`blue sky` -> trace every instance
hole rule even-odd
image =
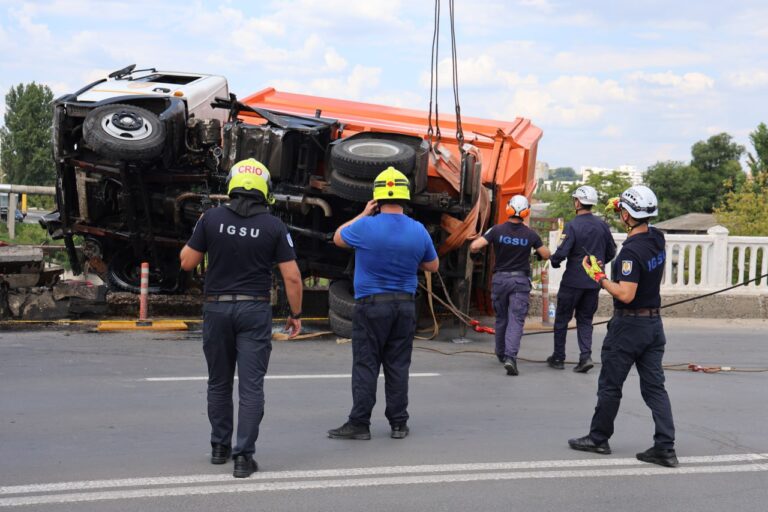
[[[748,147],[748,134],[761,122],[768,122],[768,2],[747,0],[728,3],[690,0],[662,1],[455,0],[460,92],[464,115],[504,119],[526,116],[545,131],[538,157],[552,166],[614,166],[629,164],[644,168],[660,160],[689,160],[691,145],[723,130]],[[48,84],[58,94],[71,91],[124,65],[222,74],[229,79],[231,90],[242,97],[270,85],[283,90],[424,109],[428,107],[433,5],[432,0],[326,0],[266,1],[44,0],[38,1],[0,0],[0,92],[16,83],[35,81]],[[440,109],[448,113],[452,103],[448,60],[441,63]],[[449,56],[447,4],[444,0],[440,61]]]

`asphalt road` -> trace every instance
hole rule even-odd
[[[448,356],[423,350],[414,351],[411,386],[411,435],[404,440],[392,440],[383,413],[383,395],[374,412],[371,441],[327,440],[325,431],[343,423],[350,406],[349,378],[351,347],[331,339],[274,343],[270,371],[267,383],[267,410],[256,452],[262,471],[245,480],[231,478],[231,465],[213,466],[208,463],[208,427],[205,410],[205,369],[198,334],[106,334],[49,332],[0,332],[0,509],[93,511],[174,510],[438,511],[623,511],[674,510],[764,512],[768,507],[768,373],[718,373],[668,372],[667,381],[676,420],[680,469],[667,469],[637,462],[633,455],[652,445],[653,421],[639,394],[636,372],[630,374],[612,442],[613,456],[601,456],[569,450],[566,439],[586,433],[595,401],[597,371],[583,376],[523,360],[518,377],[507,377],[492,355],[470,353]],[[675,320],[667,320],[667,363],[693,363],[755,369],[768,367],[768,323],[760,321]],[[550,334],[525,337],[521,357],[543,360],[552,348]],[[491,350],[490,336],[462,346],[439,341],[417,344],[444,351]],[[575,356],[575,339],[570,335],[567,351]],[[597,328],[595,348],[599,349],[604,329]]]

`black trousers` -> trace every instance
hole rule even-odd
[[[386,404],[385,414],[391,425],[406,423],[409,417],[407,410],[408,402],[408,381],[416,322],[414,301],[392,301],[355,305],[352,339],[353,353],[352,388],[353,406],[349,416],[349,421],[356,424],[369,425],[372,411],[376,401],[376,394],[379,371],[383,364]]]
[[[209,372],[207,397],[209,420],[212,428],[211,442],[230,446],[233,433],[233,404],[232,397],[235,368],[237,367],[239,380],[238,392],[239,397],[238,420],[236,442],[232,452],[233,456],[253,454],[264,412],[264,393],[263,384],[271,352],[271,334],[272,328],[271,307],[268,302],[245,301],[241,302],[217,302],[205,303],[203,311],[203,348]]]
[[[665,379],[662,363],[666,343],[661,317],[618,317],[614,316],[610,321],[601,354],[602,366],[598,382],[598,401],[591,424],[590,435],[595,442],[600,443],[607,441],[614,433],[614,421],[617,414],[622,396],[622,388],[633,363],[636,367],[639,375],[641,395],[647,405],[651,410],[655,425],[654,444],[660,448],[674,448],[675,432],[670,401],[664,385]]]
[[[592,324],[594,315],[598,307],[599,289],[591,289],[577,288],[561,285],[557,295],[556,315],[554,323],[554,350],[553,355],[556,360],[566,360],[565,348],[568,324],[575,313],[577,328],[577,337],[580,354],[579,358],[580,362],[591,357],[592,337],[593,329]]]

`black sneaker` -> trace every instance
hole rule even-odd
[[[258,470],[258,465],[251,455],[239,455],[234,458],[234,467],[233,476],[236,478],[246,478],[248,477]]]
[[[546,359],[547,365],[554,369],[563,370],[564,368],[564,361],[555,359],[554,356],[550,356]]]
[[[575,450],[592,452],[606,455],[611,454],[611,449],[607,441],[603,443],[596,444],[589,435],[579,438],[571,439],[568,441],[570,448]]]
[[[355,424],[348,422],[338,428],[334,429],[328,431],[328,437],[334,439],[370,440],[371,438],[369,427],[366,425]]]
[[[507,375],[516,376],[519,374],[517,366],[515,359],[507,357],[504,360],[503,364],[507,374]]]
[[[398,424],[392,426],[391,434],[391,438],[396,439],[403,439],[408,436],[409,432],[409,427],[405,424]]]
[[[636,454],[636,458],[641,461],[668,467],[677,467],[679,463],[674,449],[668,449],[658,448],[654,446],[643,452]]]
[[[217,443],[212,443],[212,447],[210,463],[218,465],[226,463],[229,458],[231,454],[231,448],[232,447]]]
[[[572,370],[577,373],[586,373],[594,367],[594,364],[590,357],[583,360],[580,360],[578,364]]]

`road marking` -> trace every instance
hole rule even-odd
[[[161,488],[28,496],[0,499],[0,507],[47,504],[53,504],[146,498],[280,491],[410,485],[500,481],[534,479],[623,477],[632,476],[672,476],[700,474],[762,472],[768,472],[768,464],[740,464],[735,465],[701,466],[687,466],[673,469],[647,465],[635,468],[510,472],[492,473],[465,473],[440,475],[399,476],[372,478],[292,481],[253,483],[242,483],[201,487],[171,487]]]
[[[395,485],[432,484],[458,482],[556,478],[585,478],[607,476],[641,476],[768,471],[768,464],[702,465],[707,464],[768,462],[768,454],[735,454],[727,455],[680,457],[683,467],[671,469],[648,465],[633,458],[617,458],[429,465],[395,466],[298,471],[263,472],[252,475],[249,480],[239,484],[219,485],[223,482],[232,482],[232,477],[227,474],[64,482],[0,487],[0,495],[31,494],[62,492],[69,493],[32,496],[19,496],[0,499],[0,507],[5,507],[49,503],[57,503],[227,493]],[[71,491],[90,491],[115,488],[123,490],[72,493]],[[157,487],[170,485],[195,485],[195,487]],[[415,473],[433,473],[414,476],[401,476]],[[257,480],[270,480],[263,483],[249,483]],[[513,471],[534,469],[542,471]],[[137,487],[150,487],[143,489],[127,489]],[[214,484],[202,487],[196,484]],[[628,468],[615,466],[640,466]],[[578,470],[572,468],[594,468]],[[601,467],[610,469],[593,469]]]
[[[351,378],[351,374],[298,374],[294,375],[266,375],[265,380],[297,380],[320,379],[346,379]],[[140,380],[148,382],[164,382],[187,381],[208,381],[208,376],[192,376],[190,377],[152,377],[141,379]],[[442,375],[439,373],[412,373],[408,376],[412,378],[429,377],[436,377]],[[379,378],[383,378],[383,374],[379,374]]]

